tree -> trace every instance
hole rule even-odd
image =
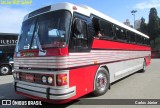
[[[143,32],[141,33],[148,34],[147,25],[145,22],[145,19],[143,17],[141,18],[140,31]]]
[[[160,17],[159,19],[159,35],[160,33]]]
[[[157,15],[157,11],[156,8],[152,8],[150,9],[149,18],[148,29],[148,33],[150,37],[151,40],[153,40],[154,44],[153,44],[155,48],[155,40],[158,35],[158,30],[159,32],[158,28],[159,30],[159,19]]]

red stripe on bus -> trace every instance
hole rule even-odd
[[[140,45],[132,44],[121,42],[117,42],[113,41],[105,40],[94,39],[93,43],[92,48],[97,49],[113,49],[117,50],[115,49],[120,50],[118,49],[123,50],[140,50],[141,52],[141,50],[145,51],[149,51],[152,49],[148,46]]]

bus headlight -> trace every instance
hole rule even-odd
[[[42,82],[45,83],[47,82],[47,77],[45,76],[42,77]]]
[[[48,77],[48,83],[51,84],[53,83],[53,78],[52,77]]]

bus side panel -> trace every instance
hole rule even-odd
[[[93,91],[94,85],[94,79],[96,72],[98,68],[98,66],[88,66],[86,67],[78,68],[70,70],[69,77],[69,79],[70,87],[75,86],[76,86],[76,95],[71,99],[75,99],[89,93]]]
[[[122,78],[135,72],[142,69],[143,68],[143,64],[144,58],[138,58],[140,59],[135,59],[124,61],[118,62],[107,64],[106,65],[108,68],[110,72],[110,82],[113,83],[113,82]]]

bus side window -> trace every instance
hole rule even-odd
[[[129,31],[126,30],[126,41],[128,44],[130,40],[129,35]]]
[[[136,37],[134,33],[130,31],[128,33],[129,39],[129,43],[131,43],[135,44],[136,42]]]
[[[151,44],[150,43],[150,39],[147,39],[147,45],[150,46]]]
[[[93,17],[93,19],[92,20],[95,33],[95,36],[93,37],[98,37],[98,35],[97,35],[99,31],[101,34],[102,31],[100,29],[99,18]]]
[[[115,28],[116,36],[116,40],[119,40],[120,42],[121,38],[121,31],[119,27],[117,27]]]
[[[121,30],[122,36],[122,40],[125,42],[127,42],[127,31],[123,29]]]
[[[113,39],[113,33],[112,24],[110,22],[101,20],[99,22],[100,28],[104,37],[103,38],[109,39]]]
[[[114,39],[114,35],[113,26],[115,26],[111,23],[100,18],[95,17],[94,16],[92,20],[93,24],[96,34],[99,32],[100,32],[102,36],[98,37],[101,39],[106,39],[113,40]]]
[[[88,50],[88,43],[87,28],[87,24],[82,20],[77,18],[75,19],[74,20],[72,28],[72,35],[70,41],[70,45],[72,52],[73,50],[76,51],[82,51],[82,52],[86,50],[87,48]]]

